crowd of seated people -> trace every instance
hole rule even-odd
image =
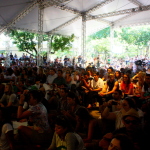
[[[101,74],[101,71],[93,68],[83,68],[63,67],[58,68],[50,67],[44,67],[18,66],[7,68],[3,66],[0,69],[0,89],[1,87],[0,107],[9,112],[9,120],[6,120],[0,110],[0,118],[2,122],[0,126],[0,149],[4,150],[35,149],[47,149],[52,150],[56,149],[79,150],[112,150],[115,146],[115,142],[120,141],[120,143],[116,149],[122,150],[126,141],[129,143],[125,148],[139,150],[144,150],[148,143],[148,135],[150,131],[149,127],[150,123],[150,76],[147,72],[141,71],[134,74],[130,71],[124,69],[120,70],[115,70],[111,67]],[[27,122],[27,126],[20,125],[17,129],[17,133],[12,134],[13,128],[13,121],[22,122]],[[91,112],[93,108],[99,109],[100,114],[99,118],[92,116]]]

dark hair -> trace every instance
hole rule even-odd
[[[134,101],[131,99],[133,98],[127,97],[123,100],[126,100],[131,108],[136,108]]]
[[[75,99],[75,103],[80,105],[80,102],[77,96],[74,92],[70,91],[67,96],[68,97],[73,98],[71,99]]]
[[[120,141],[120,144],[121,150],[133,150],[134,149],[134,145],[130,138],[125,134],[116,134],[113,138],[114,140],[114,138]]]
[[[82,74],[84,75],[88,75],[89,76],[90,75],[88,71],[86,71]]]
[[[11,95],[13,92],[13,88],[11,84],[9,83],[8,82],[5,86],[5,87],[8,86],[9,86],[9,88],[7,94]]]
[[[60,72],[62,73],[64,72],[60,69],[56,72]]]
[[[122,95],[122,91],[120,90],[116,90],[114,91],[119,93],[119,95]]]
[[[69,92],[68,88],[62,88],[59,90],[64,90],[65,93],[68,93]]]
[[[128,78],[127,82],[126,87],[129,87],[129,85],[131,82],[129,74],[123,74],[126,75]],[[123,82],[124,84],[124,81]]]
[[[63,128],[67,128],[67,132],[73,132],[74,131],[72,126],[71,122],[70,122],[68,117],[64,115],[58,115],[55,120],[55,124],[63,127]]]
[[[115,71],[115,78],[120,79],[121,77],[121,72],[119,71]],[[119,73],[119,77],[116,77],[116,72],[118,72]]]
[[[9,74],[10,75],[12,75],[14,71],[13,70],[12,68],[8,68],[7,71]]]
[[[50,68],[50,70],[54,71],[56,74],[56,70],[54,68]]]
[[[111,67],[107,68],[107,70],[108,72],[108,68],[109,70],[110,68],[113,73],[113,69],[114,68]]]
[[[37,100],[37,102],[41,102],[43,99],[43,95],[42,91],[35,90],[31,90],[30,92],[29,90],[29,95],[30,93],[33,97],[33,98]]]
[[[99,72],[95,72],[94,70],[93,75],[96,74],[98,77],[100,75]]]
[[[89,110],[84,107],[80,107],[80,109],[79,107],[75,114],[82,120],[89,120],[93,119],[93,117],[90,113]]]

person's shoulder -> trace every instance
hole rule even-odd
[[[13,128],[11,124],[9,123],[5,123],[2,128],[2,130],[6,133],[9,131],[13,130]]]
[[[65,137],[65,139],[71,139],[75,138],[75,136],[74,132],[68,132]]]
[[[118,81],[114,81],[116,82],[114,83],[118,85],[120,83]]]

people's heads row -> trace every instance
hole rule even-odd
[[[134,144],[132,140],[131,142],[131,139],[126,135],[128,134],[118,133],[108,133],[106,134],[105,134],[101,140],[100,139],[99,146],[105,150],[128,150],[126,149],[133,150],[134,148]],[[132,109],[130,110],[123,115],[122,119],[123,125],[124,123],[124,128],[126,129],[127,133],[132,134],[133,134],[137,132],[140,126],[140,119],[138,113],[135,109]]]
[[[103,148],[105,150],[125,150],[129,149],[127,150],[132,150],[134,149],[134,145],[130,138],[126,135],[124,134],[117,134],[113,136],[112,133],[107,133],[107,134],[103,136],[102,140],[100,140],[99,146]]]
[[[70,121],[69,120],[65,115],[60,115],[56,117],[55,122],[55,130],[56,134],[60,135],[60,136],[64,135],[65,137],[65,134],[69,132],[73,132],[73,128]]]
[[[126,135],[124,134],[117,134],[114,136],[113,137],[108,147],[108,150],[133,150],[134,149],[134,145],[130,138]]]

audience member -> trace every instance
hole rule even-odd
[[[105,97],[107,101],[111,99],[112,99],[112,93],[115,93],[113,92],[119,88],[119,84],[118,81],[115,80],[115,78],[114,74],[110,73],[108,77],[109,78],[106,82],[101,92],[99,92],[99,94],[101,97]]]
[[[29,91],[29,105],[31,106],[28,110],[24,111],[23,108],[23,104],[25,99],[25,95],[23,93],[20,97],[18,109],[17,115],[18,119],[28,118],[27,119],[34,125],[30,126],[22,126],[18,127],[18,129],[19,137],[23,145],[36,144],[43,144],[49,141],[51,141],[53,135],[49,125],[47,111],[45,106],[41,103],[42,99],[40,91],[34,90],[33,91]]]
[[[11,113],[9,109],[10,108],[6,108],[0,107],[0,149],[3,150],[16,150],[16,148],[14,138],[13,129],[11,117]]]
[[[133,83],[132,83],[129,75],[125,74],[124,74],[122,82],[120,84],[120,91],[121,89],[124,94],[124,98],[125,97],[128,95],[133,95]]]
[[[16,106],[17,104],[17,99],[16,94],[13,93],[12,85],[10,84],[6,84],[5,86],[4,93],[1,99],[0,98],[0,103],[1,107],[5,107]]]
[[[78,134],[74,132],[74,128],[73,130],[71,123],[70,125],[69,119],[65,116],[61,115],[62,116],[57,116],[56,120],[55,121],[55,132],[53,136],[52,142],[48,149],[49,150],[61,149],[64,148],[62,149],[73,150],[83,150],[84,148],[84,144],[82,139]]]
[[[123,134],[118,134],[116,135],[112,138],[112,139],[108,148],[108,150],[133,150],[134,148],[133,142],[131,140],[127,135]]]
[[[66,84],[66,80],[63,78],[63,74],[62,70],[58,70],[57,75],[57,76],[53,81],[53,83],[57,85],[59,87],[62,85]]]
[[[102,137],[101,130],[100,120],[95,118],[92,116],[91,115],[89,111],[84,107],[80,107],[76,112],[76,118],[77,124],[75,128],[75,131],[83,138],[84,144],[87,150],[91,150],[91,149],[95,150],[98,146],[99,139]]]
[[[102,118],[104,118],[110,120],[114,120],[115,122],[115,128],[118,129],[124,126],[124,124],[122,122],[122,116],[131,109],[134,109],[135,107],[135,105],[132,99],[131,98],[127,98],[123,100],[121,104],[122,108],[118,111],[112,112],[110,112],[110,107],[112,103],[108,103],[107,107],[106,107],[102,113]]]
[[[146,150],[148,145],[148,140],[149,140],[147,136],[148,135],[144,133],[141,127],[141,124],[139,116],[136,110],[134,109],[130,109],[129,111],[125,113],[122,117],[122,121],[124,125],[125,126],[113,132],[114,135],[121,134],[126,134],[132,141],[134,145],[134,149],[137,150]]]

